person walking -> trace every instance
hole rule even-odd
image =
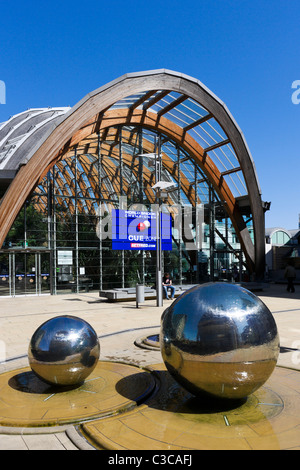
[[[289,263],[286,268],[284,274],[284,278],[287,279],[288,284],[287,287],[287,291],[293,293],[295,292],[294,281],[296,277],[296,271],[294,267],[291,263]]]

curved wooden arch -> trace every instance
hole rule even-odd
[[[94,134],[90,134],[87,138],[93,137],[88,147],[86,144],[86,139],[82,140],[78,145],[76,150],[80,156],[82,146],[82,152],[85,152],[97,158],[98,135]],[[194,202],[195,194],[195,189],[190,187],[190,183],[187,177],[181,172],[180,180],[182,189],[187,198]],[[150,187],[155,183],[151,181],[151,173],[148,169],[144,168],[143,176],[147,189],[147,195],[150,203],[154,203],[155,199],[155,193]],[[174,161],[166,154],[162,151],[162,162],[163,166],[171,175],[174,165]],[[111,156],[117,159],[119,158],[119,149],[118,151],[119,141],[117,140],[118,128],[114,127],[114,132],[110,132],[110,136],[115,143],[116,149],[111,151]],[[144,140],[143,143],[143,153],[150,153],[154,152],[154,145],[151,143]],[[108,156],[108,152],[109,144],[103,143],[101,145],[101,153],[103,157],[103,165],[108,165],[104,156]],[[132,138],[132,132],[122,129],[122,141],[125,143],[129,143]],[[132,161],[132,156],[123,151],[123,163],[129,168]],[[68,159],[70,155],[74,153],[74,149],[72,148],[64,155],[63,159]],[[81,160],[83,159],[82,165],[88,170],[88,162],[85,162],[85,157],[81,155]],[[91,178],[90,182],[94,192],[97,189]],[[138,170],[136,169],[131,172],[137,177],[138,175]],[[174,180],[177,181],[177,176],[174,174]],[[96,172],[94,177],[98,179]],[[104,131],[109,128],[103,127]],[[171,198],[168,203],[172,203]],[[200,204],[200,200],[196,202]]]
[[[70,144],[72,147],[77,145],[96,130],[101,131],[116,126],[133,125],[140,126],[163,133],[180,145],[200,167],[208,177],[214,188],[221,200],[226,202],[226,209],[228,214],[231,219],[241,243],[242,248],[245,254],[249,267],[253,269],[254,263],[254,247],[250,235],[243,218],[240,212],[235,199],[231,191],[219,170],[201,146],[188,134],[181,128],[162,116],[158,121],[156,114],[138,109],[132,112],[126,109],[118,109],[106,111],[104,116],[95,119],[74,135]]]
[[[41,177],[54,162],[58,158],[64,154],[68,148],[83,139],[86,128],[95,125],[94,132],[101,121],[109,119],[123,119],[116,114],[121,110],[111,110],[107,116],[108,109],[116,102],[135,93],[153,90],[169,90],[175,91],[193,99],[199,103],[211,114],[225,131],[237,155],[247,185],[253,220],[255,242],[253,246],[247,229],[235,203],[223,180],[221,186],[222,199],[227,202],[229,209],[229,214],[240,235],[240,240],[251,267],[260,275],[264,264],[264,217],[259,187],[253,162],[242,134],[224,104],[199,81],[181,74],[165,70],[153,71],[126,75],[89,94],[69,111],[56,126],[49,136],[44,139],[40,146],[32,155],[28,155],[28,163],[20,169],[1,202],[0,211],[0,245],[1,247],[9,230],[24,202]],[[189,134],[181,129],[181,133],[177,136],[177,140],[192,155],[196,156],[196,152],[191,153],[193,145],[189,141]],[[141,125],[145,125],[146,115],[137,108],[134,113],[130,113],[127,118],[129,124],[133,122],[133,116],[138,117]],[[210,178],[216,168],[213,168],[207,156],[203,154],[201,158],[204,170]],[[156,129],[160,127],[161,131],[167,133],[168,129],[164,127],[164,117],[156,118],[156,123],[148,121],[147,125]],[[217,180],[221,182],[220,171]],[[216,185],[216,179],[212,184]],[[198,153],[197,158],[202,155]]]

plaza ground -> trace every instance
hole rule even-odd
[[[44,322],[58,315],[69,314],[79,316],[91,324],[99,336],[101,348],[100,360],[113,361],[145,367],[163,362],[159,350],[139,348],[136,344],[137,340],[148,335],[159,333],[161,313],[172,302],[164,300],[164,307],[156,307],[156,300],[147,300],[137,308],[135,301],[110,303],[95,293],[70,294],[54,296],[0,298],[0,324],[2,356],[5,352],[5,361],[0,364],[0,372],[3,373],[28,366],[27,351],[32,334]],[[272,312],[278,327],[280,338],[280,353],[277,366],[295,370],[300,370],[300,286],[296,286],[296,293],[286,293],[286,286],[282,284],[275,284],[256,293]],[[18,427],[0,426],[0,450],[10,449],[19,450],[56,450],[93,449],[90,443],[69,423],[68,425],[42,429],[32,428],[22,429]]]

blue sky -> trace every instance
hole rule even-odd
[[[126,73],[161,68],[165,68],[184,73],[200,80],[225,103],[242,130],[254,160],[262,191],[262,200],[271,201],[271,209],[266,215],[266,227],[281,226],[288,229],[297,228],[300,209],[299,197],[300,143],[300,104],[292,103],[292,83],[300,78],[300,9],[298,0],[186,0],[122,1],[118,0],[85,2],[75,0],[29,1],[0,1],[0,79],[6,84],[6,104],[0,104],[0,122],[6,121],[10,116],[30,108],[49,106],[72,106],[89,92]]]

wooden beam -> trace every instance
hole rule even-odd
[[[158,90],[152,90],[147,93],[143,95],[143,96],[130,106],[129,110],[133,110],[140,106],[154,94]]]
[[[206,153],[207,153],[221,147],[230,143],[230,139],[226,139],[220,142],[205,148],[204,151]]]
[[[167,91],[163,91],[157,95],[151,100],[146,104],[143,107],[144,110],[146,110],[150,108],[159,101],[167,95],[168,95],[170,91],[169,90]]]
[[[222,178],[223,177],[230,174],[240,171],[241,171],[241,167],[236,167],[225,171],[221,173]]]
[[[157,112],[157,113],[159,117],[165,114],[180,104],[184,101],[188,99],[188,97],[184,95],[183,95],[178,98],[170,103],[171,104],[167,105],[162,109]]]
[[[208,113],[207,115],[199,119],[188,125],[184,127],[184,131],[187,132],[193,128],[204,123],[205,122],[210,119],[214,117],[213,116],[211,113]]]

